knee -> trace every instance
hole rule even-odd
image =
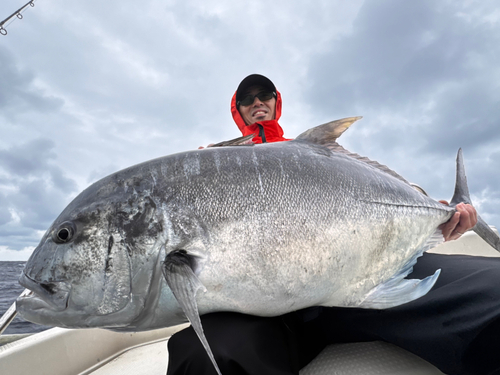
[[[189,327],[173,335],[168,341],[167,347],[169,354],[169,362],[180,362],[188,360],[197,360],[195,361],[203,360],[207,355],[199,339],[192,328]]]
[[[277,364],[285,369],[296,363],[290,359],[289,346],[291,345],[279,319],[254,317],[233,313],[214,313],[216,314],[201,316],[205,334],[215,359],[222,373],[236,374],[243,373],[265,373],[268,366],[275,368]],[[169,358],[168,375],[184,374],[215,374],[210,358],[193,329],[190,327],[175,334],[168,342]]]
[[[207,352],[191,326],[171,336],[167,344],[169,355],[169,361],[167,374],[171,375],[182,374],[212,374],[213,366]],[[238,324],[233,324],[231,315],[220,313],[209,316],[203,316],[202,321],[204,328],[204,332],[218,366],[222,372],[231,373],[227,368],[233,366],[233,364],[241,354],[241,346],[236,342],[240,336],[241,325],[240,318],[237,316],[234,320],[238,320]]]
[[[203,318],[204,333],[214,356],[218,362],[222,362],[238,356],[241,352],[241,348],[245,343],[252,342],[248,329],[242,322],[238,321],[239,324],[233,324],[229,318],[225,317],[225,320],[219,319],[222,314],[218,314],[214,323],[204,317]],[[192,327],[189,327],[174,334],[169,340],[167,345],[170,357],[175,361],[184,360],[210,361],[206,350]]]
[[[167,375],[216,375],[215,368],[207,352],[190,326],[189,328],[177,333],[170,338],[167,344],[169,355]],[[220,370],[223,374],[240,373],[234,370],[236,365],[238,368],[238,359],[239,353],[237,347],[225,341],[213,340],[207,339],[216,362]]]

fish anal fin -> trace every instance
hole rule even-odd
[[[437,229],[427,240],[424,244],[407,262],[395,275],[385,282],[375,287],[368,293],[366,299],[357,307],[375,309],[384,309],[401,305],[419,298],[428,293],[437,280],[441,270],[438,270],[432,275],[421,280],[417,279],[405,279],[405,277],[411,273],[419,257],[425,252],[444,242],[444,238],[440,229]]]
[[[393,278],[384,283],[379,285],[369,292],[369,294],[359,307],[373,309],[384,309],[398,306],[415,300],[427,294],[436,282],[441,270],[439,268],[434,274],[421,280],[417,279],[397,279]]]
[[[333,121],[317,126],[306,131],[299,135],[295,140],[299,140],[321,145],[325,145],[329,143],[335,142],[352,124],[363,117],[359,116],[357,117],[351,117]]]
[[[184,250],[175,250],[166,255],[165,260],[162,266],[162,271],[166,281],[176,299],[200,340],[213,364],[218,374],[222,375],[219,369],[209,345],[204,333],[199,314],[196,299],[196,294],[199,289],[207,291],[194,272],[196,262],[196,258],[188,253]]]

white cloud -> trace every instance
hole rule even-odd
[[[34,249],[34,247],[26,247],[20,250],[14,250],[10,249],[6,246],[0,246],[0,260],[5,261],[27,261]]]

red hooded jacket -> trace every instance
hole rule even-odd
[[[283,137],[284,133],[278,122],[281,115],[282,102],[280,93],[277,91],[275,114],[275,120],[270,120],[257,122],[251,125],[246,125],[238,110],[236,103],[236,93],[233,95],[231,103],[231,111],[233,119],[244,136],[254,134],[253,143],[274,142],[286,141],[290,140]]]

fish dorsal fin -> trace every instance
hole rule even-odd
[[[317,126],[306,131],[301,134],[294,139],[301,140],[312,143],[322,145],[326,145],[329,143],[335,142],[352,124],[363,117],[359,116],[357,117],[351,117],[337,120],[333,121]]]
[[[439,269],[432,275],[422,279],[405,279],[405,277],[411,273],[419,257],[425,252],[433,248],[443,242],[444,240],[441,230],[438,228],[417,253],[400,269],[398,273],[385,282],[377,286],[370,291],[363,302],[357,307],[373,309],[385,309],[401,305],[419,298],[427,294],[436,282],[441,270]]]
[[[176,250],[169,253],[166,257],[162,267],[163,274],[167,283],[186,316],[190,322],[213,364],[218,374],[222,375],[219,369],[204,333],[199,314],[196,299],[196,294],[199,289],[206,291],[206,289],[193,271],[194,267],[195,257],[191,256],[184,250]]]
[[[355,122],[362,118],[360,115],[356,117],[351,117],[333,121],[317,126],[304,132],[297,137],[296,140],[308,142],[324,146],[334,152],[341,153],[367,164],[396,178],[408,184],[410,183],[397,173],[386,166],[347,150],[337,143],[336,140]]]
[[[351,152],[347,150],[336,142],[331,142],[333,143],[325,144],[325,146],[334,152],[341,153],[360,161],[365,163],[373,167],[394,177],[408,184],[411,184],[396,172],[384,165],[370,159],[366,157],[361,156],[358,154]]]
[[[251,135],[244,136],[236,138],[231,140],[220,142],[219,143],[208,146],[209,148],[216,147],[237,146],[247,146],[252,145],[254,144],[252,140],[255,136],[255,134],[251,134]]]

